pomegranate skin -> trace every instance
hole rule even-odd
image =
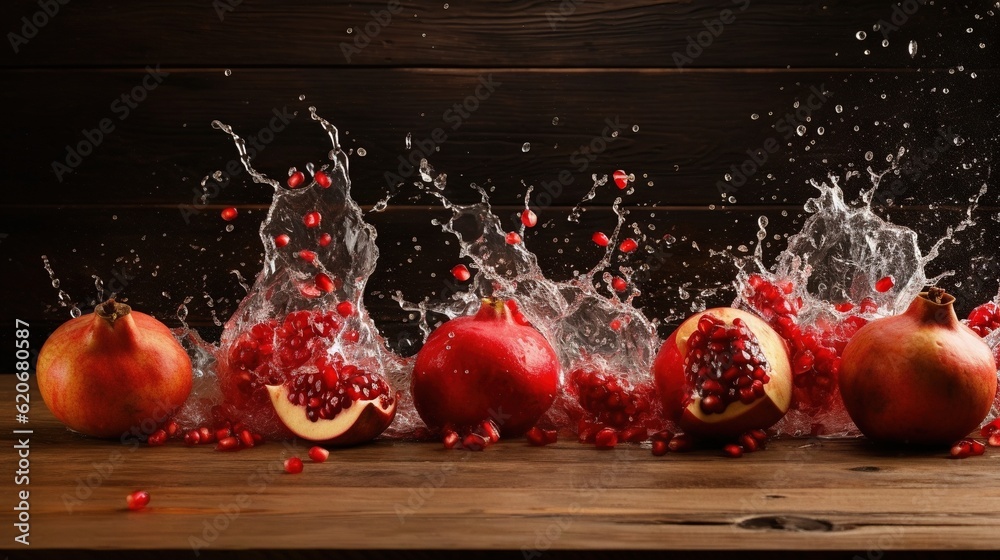
[[[848,413],[861,431],[869,438],[880,442],[919,445],[949,445],[963,438],[980,425],[990,410],[997,387],[997,372],[992,351],[973,331],[958,320],[953,308],[954,298],[933,287],[915,299],[903,314],[870,322],[856,333],[844,351],[839,384]]]
[[[470,427],[491,418],[497,423],[504,437],[520,436],[534,425],[553,403],[559,387],[559,360],[548,341],[533,327],[517,323],[507,305],[501,300],[486,299],[476,315],[455,318],[438,327],[429,337],[417,356],[413,373],[411,387],[414,404],[421,418],[431,429]]]
[[[56,418],[71,429],[93,437],[116,438],[150,433],[184,403],[192,388],[192,371],[190,358],[165,325],[149,315],[134,311],[113,299],[98,306],[94,313],[73,319],[60,326],[45,342],[38,357],[36,377],[43,400]]]

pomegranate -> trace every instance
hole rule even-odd
[[[684,321],[662,346],[653,364],[654,377],[667,418],[676,422],[690,435],[717,438],[734,438],[751,430],[769,427],[782,418],[790,406],[792,393],[792,377],[787,346],[781,337],[762,320],[748,313],[731,308],[715,308],[696,314]]]
[[[455,318],[438,327],[429,337],[417,355],[412,378],[412,391],[414,404],[421,418],[432,430],[448,426],[454,429],[478,425],[491,418],[497,422],[504,437],[521,435],[531,428],[553,403],[559,386],[559,361],[548,341],[521,317],[513,301],[505,303],[502,299],[486,298],[476,315]]]
[[[149,492],[142,490],[138,490],[126,496],[126,504],[129,510],[136,511],[144,509],[149,503],[151,498]]]
[[[150,434],[184,403],[192,388],[192,370],[190,358],[165,325],[149,315],[134,311],[127,305],[112,299],[97,306],[93,314],[72,319],[59,327],[42,346],[37,363],[37,380],[43,400],[56,418],[73,430],[96,437],[120,437],[130,432],[136,435]]]
[[[597,434],[608,427],[614,430],[619,441],[640,442],[648,438],[648,429],[656,425],[651,413],[652,403],[655,397],[655,389],[651,382],[635,386],[625,377],[604,371],[595,364],[587,364],[572,371],[569,376],[570,381],[569,388],[570,392],[575,394],[582,410],[579,419],[574,411],[570,415],[578,420],[578,435],[581,442],[596,443]]]
[[[954,298],[942,289],[933,287],[918,296],[902,314],[873,321],[857,332],[844,351],[839,384],[846,408],[859,429],[871,439],[886,442],[931,445],[949,445],[966,436],[984,420],[990,410],[997,387],[997,371],[992,352],[976,333],[959,321],[953,308]]]

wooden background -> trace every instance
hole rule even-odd
[[[947,150],[917,179],[908,176],[896,206],[880,209],[894,220],[918,228],[926,247],[962,214],[980,184],[989,183],[974,226],[930,272],[954,268],[961,312],[997,292],[995,253],[1000,195],[995,171],[998,133],[997,8],[992,1],[918,3],[767,0],[701,2],[612,0],[416,3],[233,0],[201,1],[69,2],[48,18],[37,1],[15,0],[0,5],[3,28],[28,40],[0,50],[0,103],[6,108],[0,238],[4,319],[27,319],[38,342],[68,316],[41,265],[47,254],[64,289],[83,305],[97,297],[92,274],[116,283],[134,306],[177,326],[176,307],[192,295],[188,320],[212,338],[218,335],[211,313],[225,321],[243,293],[231,269],[251,280],[259,269],[262,250],[256,231],[270,198],[267,190],[238,178],[186,218],[181,209],[197,203],[200,179],[235,158],[234,147],[210,122],[219,118],[247,136],[267,126],[274,109],[300,112],[257,159],[259,168],[274,175],[323,157],[328,145],[304,109],[313,104],[340,128],[346,148],[368,152],[350,161],[356,199],[369,206],[388,192],[383,173],[395,169],[408,132],[416,141],[445,126],[449,136],[431,162],[449,175],[453,199],[473,200],[468,184],[492,181],[499,215],[512,215],[528,183],[540,186],[570,169],[573,180],[539,217],[553,229],[536,228],[526,239],[555,277],[597,260],[588,235],[613,222],[608,206],[619,191],[603,188],[578,227],[562,219],[591,185],[590,176],[623,169],[639,176],[635,193],[625,197],[634,218],[682,239],[639,301],[655,317],[688,306],[677,290],[726,285],[734,270],[707,254],[754,240],[758,215],[770,218],[769,236],[794,233],[803,219],[802,205],[814,192],[805,180],[872,165],[879,169],[901,147],[920,154],[948,127],[966,141]],[[388,212],[370,215],[380,232],[381,268],[370,281],[368,305],[393,345],[412,353],[413,328],[386,294],[401,288],[411,300],[440,293],[458,254],[431,222],[432,203],[404,190]],[[780,150],[734,194],[737,203],[723,203],[715,183],[770,138],[780,139]],[[833,93],[810,117],[805,136],[783,139],[775,122],[810,96],[813,87]],[[106,118],[115,128],[61,181],[52,166]],[[491,75],[497,89],[453,131],[444,113]],[[696,58],[679,69],[674,59],[726,8],[737,14]],[[628,128],[582,170],[572,155],[601,134],[609,118]],[[149,66],[169,75],[124,117],[119,98],[141,84]],[[919,8],[886,37],[872,27],[905,4]],[[232,204],[241,210],[233,232],[226,232],[218,210]],[[366,28],[376,35],[347,61],[341,46],[359,40]],[[396,12],[383,26],[371,13],[391,8]],[[22,17],[46,22],[32,36]],[[785,242],[771,238],[766,254],[773,257]],[[722,291],[707,303],[726,304],[733,294]],[[853,197],[865,181],[855,179],[846,188]],[[906,52],[911,39],[919,44],[916,58]],[[551,242],[569,234],[571,244]]]

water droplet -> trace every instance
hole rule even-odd
[[[753,120],[757,120],[759,119],[759,115],[756,113],[752,113],[750,117]]]
[[[228,77],[229,75],[230,77],[232,73],[231,69],[227,69],[224,71],[224,75]]]
[[[448,8],[449,10],[449,5],[450,4],[446,3],[443,5],[443,9],[447,10]]]
[[[970,34],[974,31],[972,27],[970,27],[966,29],[966,32]]]
[[[728,200],[728,202],[732,204],[736,203],[737,199],[733,196],[729,196],[727,200]]]
[[[346,29],[347,34],[351,34],[353,33],[353,29],[354,28],[350,27]]]
[[[868,161],[872,161],[874,156],[873,152],[871,151],[867,151],[864,156],[865,160]]]
[[[862,31],[858,31],[855,36],[859,40],[863,40],[867,38],[867,36],[866,32]]]
[[[762,215],[758,219],[758,224],[761,229],[765,229],[769,224],[769,221],[767,217]]]
[[[838,114],[843,112],[843,106],[838,104],[838,105],[835,106],[835,112],[838,113]]]
[[[957,146],[961,146],[966,141],[961,137],[957,135],[952,139],[953,144]]]
[[[799,125],[796,129],[797,134],[800,136],[804,136],[807,131],[806,127],[803,125]]]
[[[942,93],[947,94],[951,93],[950,92],[949,88],[942,88]]]
[[[525,142],[522,146],[521,148],[522,152],[529,152],[531,148],[531,146],[529,142]]]
[[[556,127],[559,123],[559,117],[553,117],[552,121],[552,125]]]
[[[663,241],[664,239],[665,244],[669,246],[674,244],[676,242],[676,238],[672,235],[668,233],[663,236]]]
[[[78,318],[82,316],[82,312],[80,308],[76,306],[73,306],[70,310],[70,314],[72,318]]]
[[[825,131],[824,127],[821,126],[816,129],[817,134],[821,136],[824,135]]]
[[[881,42],[881,46],[884,48],[888,47],[889,45],[889,41],[886,39],[885,39]]]
[[[871,54],[871,51],[867,49],[863,51],[866,56]]]
[[[298,98],[300,102],[301,101],[303,101],[307,98],[306,97],[304,94],[300,94]]]
[[[911,40],[908,45],[908,52],[911,58],[915,57],[918,51],[918,44],[916,40]]]
[[[366,149],[362,147],[359,147],[356,152],[359,157],[364,157],[368,154],[367,153]]]

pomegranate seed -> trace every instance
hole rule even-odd
[[[238,450],[240,446],[240,441],[237,437],[230,436],[219,439],[217,444],[214,450],[221,451],[229,451]]]
[[[203,426],[198,429],[200,437],[200,444],[206,444],[212,443],[215,441],[214,434],[207,426]]]
[[[305,177],[303,173],[297,171],[288,177],[287,184],[289,188],[296,188],[304,182]]]
[[[354,305],[349,301],[343,301],[338,303],[336,307],[337,312],[343,317],[347,317],[354,313]]]
[[[318,227],[321,223],[321,216],[319,212],[313,211],[305,214],[303,218],[303,222],[306,228],[314,228]]]
[[[740,437],[740,445],[747,453],[751,453],[757,451],[758,447],[758,441],[751,434],[747,433]]]
[[[854,308],[854,304],[850,302],[843,302],[834,305],[835,309],[840,312],[849,312]]]
[[[596,433],[595,442],[596,446],[601,449],[607,449],[614,448],[618,442],[618,434],[611,428],[604,428]]]
[[[626,188],[628,184],[629,178],[628,174],[622,170],[617,170],[613,172],[613,178],[616,185],[621,191]]]
[[[615,291],[620,292],[624,292],[627,288],[627,282],[623,278],[619,277],[615,277],[612,281],[612,286]]]
[[[286,234],[280,234],[274,238],[274,242],[276,247],[280,248],[288,245],[290,241],[290,236]]]
[[[239,439],[243,446],[248,448],[253,446],[260,440],[256,439],[252,433],[248,430],[244,429],[239,432]]]
[[[867,297],[862,300],[860,305],[860,309],[862,313],[873,313],[878,310],[878,306],[872,298]]]
[[[622,325],[620,319],[614,319],[609,323],[609,327],[614,331],[619,331]]]
[[[335,286],[333,280],[329,276],[324,273],[319,273],[316,277],[315,281],[317,288],[324,292],[329,293],[335,291]]]
[[[536,426],[526,432],[526,437],[529,443],[534,446],[544,446],[548,444],[548,441],[543,430]]]
[[[297,474],[303,472],[303,463],[301,459],[297,457],[292,457],[284,461],[284,469],[286,473],[291,474]]]
[[[314,446],[309,449],[308,454],[311,460],[315,463],[322,463],[326,461],[330,455],[330,451],[322,447]]]
[[[506,243],[510,245],[515,245],[520,244],[522,240],[521,236],[517,233],[512,231],[512,232],[507,233],[506,238]]]
[[[592,236],[592,241],[600,247],[607,247],[610,241],[608,237],[602,232],[595,232]]]
[[[308,263],[313,263],[317,256],[315,252],[307,250],[301,250],[298,255],[301,259]]]
[[[632,426],[618,432],[618,439],[623,442],[638,443],[645,441],[648,437],[648,431],[644,428],[640,426]]]
[[[220,441],[225,438],[230,437],[232,433],[230,428],[220,428],[215,431],[215,440]]]
[[[668,453],[668,445],[666,441],[660,440],[654,440],[652,444],[652,454],[655,456],[662,456]]]
[[[894,278],[892,275],[881,278],[875,282],[875,290],[880,293],[884,293],[893,288],[895,284]]]
[[[482,423],[481,427],[483,434],[490,443],[497,443],[500,439],[500,432],[496,423],[492,420],[487,420]]]
[[[694,441],[688,436],[684,434],[678,434],[671,438],[668,444],[669,450],[675,452],[682,452],[691,450],[694,446]]]
[[[331,186],[332,182],[328,175],[322,171],[318,171],[314,173],[314,178],[318,185],[325,189]]]
[[[727,457],[734,458],[738,458],[743,456],[744,449],[739,445],[729,444],[723,447],[723,454]]]
[[[139,490],[126,496],[126,503],[129,510],[136,511],[144,509],[150,503],[150,495],[147,491]]]
[[[191,430],[186,433],[184,437],[184,441],[186,445],[196,445],[200,443],[200,434],[198,430]]]
[[[454,431],[449,430],[444,433],[443,442],[445,449],[451,449],[455,448],[458,444],[460,440],[459,434]]]
[[[356,330],[351,329],[351,330],[344,331],[343,339],[348,342],[356,343],[360,338],[360,333]]]
[[[317,244],[321,247],[325,247],[329,245],[332,241],[332,237],[329,233],[323,233],[320,237]]]
[[[995,433],[990,435],[987,441],[987,444],[992,447],[1000,447],[1000,433]]]
[[[160,446],[164,445],[167,439],[167,432],[162,429],[158,429],[148,436],[147,441],[148,446]]]
[[[520,218],[522,223],[526,227],[534,227],[537,223],[537,217],[535,213],[529,209],[525,209],[521,214]]]
[[[558,432],[554,428],[549,430],[544,430],[545,440],[547,444],[553,444],[557,442],[558,438]]]
[[[766,441],[768,437],[766,431],[759,429],[753,430],[749,433],[758,443],[762,443]]]
[[[652,441],[658,441],[669,442],[674,436],[674,434],[668,430],[664,430],[659,432],[654,433],[651,437]]]
[[[176,436],[179,430],[179,427],[176,421],[171,420],[166,424],[165,428],[167,435],[170,437]]]
[[[474,433],[468,433],[462,441],[463,447],[471,451],[481,451],[491,443],[484,436]]]
[[[950,450],[949,454],[951,458],[959,459],[969,457],[971,453],[971,446],[965,441],[961,441],[952,446]]]
[[[454,266],[451,270],[452,275],[460,282],[465,282],[471,278],[471,274],[467,267],[463,263],[458,265]]]
[[[221,216],[224,221],[231,221],[235,220],[238,216],[238,210],[234,207],[227,207],[221,211]]]
[[[972,455],[976,456],[980,456],[985,454],[985,446],[983,443],[976,440],[968,440],[970,447],[970,451]]]
[[[621,242],[619,246],[619,251],[626,253],[630,253],[634,251],[638,248],[638,244],[633,238],[627,238]]]

